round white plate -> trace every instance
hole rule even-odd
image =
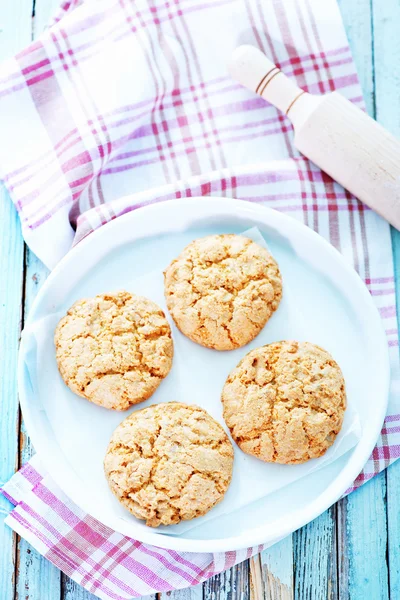
[[[214,552],[231,550],[274,541],[307,523],[332,505],[354,481],[370,455],[380,431],[387,407],[389,380],[389,364],[386,340],[379,315],[364,284],[340,254],[321,237],[293,219],[275,211],[247,202],[217,198],[194,198],[167,202],[141,208],[118,218],[87,237],[63,259],[50,275],[37,297],[28,319],[27,327],[55,313],[64,313],[76,299],[123,288],[134,291],[135,280],[150,271],[162,271],[187,243],[194,239],[211,233],[238,232],[257,226],[280,265],[284,283],[284,292],[294,298],[303,330],[312,332],[312,341],[325,347],[339,363],[345,376],[349,404],[359,413],[363,435],[355,447],[330,465],[230,514],[219,517],[178,535],[156,532],[123,510],[108,490],[102,470],[102,460],[111,432],[127,414],[102,409],[76,396],[62,383],[57,371],[53,348],[50,343],[41,365],[41,387],[34,386],[26,368],[24,341],[21,346],[19,369],[19,387],[22,410],[29,433],[44,465],[55,481],[76,504],[113,529],[140,541],[175,550]],[[202,404],[196,396],[195,376],[207,379],[207,373],[186,356],[174,360],[184,364],[172,369],[193,369],[193,390],[186,389],[185,398],[173,398],[166,379],[151,399],[138,408],[154,402],[177,400]],[[261,333],[248,347],[235,351],[242,356],[251,348],[279,339],[292,337],[285,327],[284,311],[279,309]],[[289,467],[260,464],[268,477],[269,468],[285,469]],[[232,355],[232,367],[237,363],[237,355]],[[219,406],[219,398],[215,391],[215,407]],[[174,328],[172,336],[182,335]],[[221,373],[222,382],[228,373]]]

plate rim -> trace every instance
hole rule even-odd
[[[50,457],[43,450],[45,444],[35,430],[34,417],[30,411],[30,394],[25,387],[23,351],[24,337],[21,338],[18,360],[18,389],[22,413],[30,437],[43,465],[60,488],[77,506],[104,524],[126,536],[135,538],[142,542],[167,549],[191,552],[224,552],[253,547],[265,543],[272,543],[296,530],[321,514],[339,499],[351,485],[362,470],[370,455],[378,437],[386,414],[389,399],[390,379],[390,366],[388,345],[382,321],[373,300],[361,278],[340,252],[319,234],[301,222],[286,214],[266,206],[228,197],[214,196],[205,197],[198,196],[190,198],[174,199],[135,208],[103,225],[82,240],[65,255],[52,271],[37,294],[25,323],[25,327],[31,323],[32,317],[40,304],[52,282],[68,265],[72,261],[100,238],[109,235],[113,230],[123,226],[123,222],[134,221],[139,213],[148,212],[150,216],[157,211],[168,211],[174,209],[193,210],[193,221],[196,220],[195,210],[200,201],[202,208],[209,208],[208,216],[215,216],[217,208],[225,213],[226,218],[230,215],[245,219],[244,211],[264,225],[285,224],[303,236],[323,245],[326,252],[331,253],[333,259],[352,277],[360,294],[364,295],[363,307],[367,306],[369,315],[368,328],[374,328],[374,338],[377,344],[377,352],[381,357],[382,399],[373,434],[365,451],[359,459],[347,463],[333,481],[334,484],[340,478],[343,484],[334,491],[332,484],[306,507],[291,512],[291,518],[286,520],[281,518],[274,522],[274,526],[269,525],[270,534],[263,527],[228,537],[209,539],[185,538],[154,533],[152,529],[129,533],[124,529],[130,522],[116,518],[105,520],[83,501],[78,499],[76,493],[71,494],[70,488],[56,471]],[[139,237],[132,233],[132,243]],[[273,224],[266,222],[268,214]],[[165,231],[171,231],[166,224]]]

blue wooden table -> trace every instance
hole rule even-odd
[[[345,499],[339,502],[314,521],[267,551],[200,586],[168,595],[174,600],[316,600],[400,600],[400,461]],[[5,191],[0,187],[0,395],[1,401],[0,434],[0,485],[9,479],[15,469],[30,457],[32,448],[19,411],[15,377],[19,337],[24,318],[47,274],[46,270],[24,245],[16,213]],[[340,0],[340,6],[364,93],[369,113],[400,138],[400,0]],[[40,556],[23,540],[19,539],[0,519],[0,600],[87,600],[95,598],[87,593]],[[59,0],[0,0],[0,59],[10,56],[41,32]],[[392,232],[397,289],[400,290],[400,233]],[[9,512],[9,504],[0,496],[0,516]]]

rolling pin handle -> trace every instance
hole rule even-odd
[[[235,50],[232,56],[228,67],[232,78],[236,80],[244,86],[256,93],[275,106],[290,117],[289,113],[299,98],[307,93],[302,90],[291,80],[284,75],[277,66],[264,55],[258,48],[248,45],[242,45]]]

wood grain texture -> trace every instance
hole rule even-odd
[[[389,596],[387,556],[386,486],[385,477],[385,471],[347,497],[341,504],[339,527],[340,536],[338,541],[339,563],[339,587],[340,599],[361,600],[368,598],[375,600],[387,600]]]
[[[398,461],[387,469],[387,518],[388,538],[387,549],[389,576],[389,595],[392,600],[400,598],[400,501],[400,461]]]
[[[0,328],[0,389],[1,407],[0,430],[0,486],[10,478],[18,464],[18,436],[19,414],[16,381],[16,370],[22,308],[23,258],[24,249],[17,214],[6,191],[1,186],[0,191]],[[31,2],[27,0],[16,0],[11,4],[0,2],[0,60],[10,57],[25,44],[29,42],[31,33]],[[16,557],[16,536],[4,523],[4,518],[10,509],[10,504],[0,496],[0,600],[11,600],[14,596]]]
[[[337,600],[338,596],[337,583],[337,567],[336,562],[337,558],[336,541],[336,509],[333,507],[312,522],[293,534],[294,542],[294,587],[295,591],[294,596],[295,600]]]
[[[15,597],[19,600],[60,600],[60,572],[47,560],[43,557],[23,539],[19,539],[18,547],[16,577],[16,592]]]
[[[344,597],[350,600],[364,600],[368,598],[375,600],[389,600],[388,573],[386,558],[387,545],[386,514],[386,493],[385,472],[382,472],[361,488],[349,495],[346,501],[346,530],[345,545],[340,547],[340,551],[348,557],[349,565],[348,573],[349,577],[348,588]],[[342,586],[342,590],[347,588]]]
[[[292,536],[289,536],[278,543],[264,551],[250,560],[250,570],[251,594],[252,600],[294,600],[294,578],[293,551]]]
[[[216,576],[204,583],[203,588],[203,596],[204,600],[250,600],[250,592],[249,561],[247,560]]]

